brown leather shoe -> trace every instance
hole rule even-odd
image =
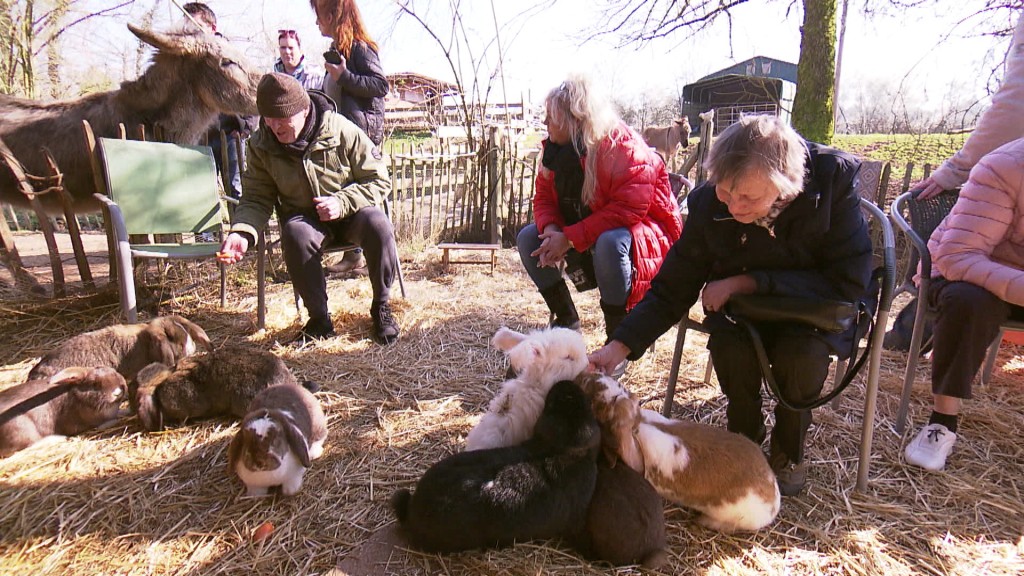
[[[796,496],[801,493],[806,483],[807,469],[806,462],[795,463],[789,460],[787,456],[781,452],[777,452],[772,454],[769,458],[769,463],[776,476],[780,492],[784,496]]]
[[[366,262],[361,250],[352,250],[344,252],[340,260],[336,263],[325,266],[324,268],[327,273],[333,275],[344,274],[357,271],[366,267]]]

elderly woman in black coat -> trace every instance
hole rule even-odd
[[[774,116],[750,116],[727,128],[715,141],[706,163],[710,179],[688,195],[689,213],[681,238],[674,244],[644,299],[628,314],[604,346],[591,355],[591,364],[605,373],[625,358],[636,359],[662,334],[684,317],[699,297],[707,314],[705,325],[711,331],[707,347],[727,401],[728,430],[741,433],[760,445],[766,436],[762,404],[760,367],[748,333],[723,314],[727,302],[736,294],[767,294],[853,302],[865,297],[871,274],[872,245],[853,185],[861,164],[850,155],[802,139],[793,129]],[[854,329],[841,334],[824,333],[806,324],[776,323],[758,325],[776,383],[790,404],[814,400],[822,389],[833,354],[844,356],[850,352]],[[791,410],[778,403],[768,456],[783,495],[798,495],[805,482],[804,443],[811,420],[810,410]]]

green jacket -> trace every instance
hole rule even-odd
[[[277,205],[287,214],[314,211],[313,197],[332,195],[341,201],[342,219],[365,207],[380,205],[391,187],[388,171],[371,139],[357,126],[336,112],[325,111],[320,131],[301,159],[284,153],[272,133],[263,123],[248,141],[246,153],[247,165],[242,177],[242,196],[233,216],[230,231],[247,233],[256,238],[259,231],[263,230]]]

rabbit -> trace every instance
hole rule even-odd
[[[653,411],[640,408],[637,399],[612,378],[594,373],[585,373],[576,380],[591,400],[594,412],[602,430],[602,450],[605,459],[610,462],[619,457],[629,466],[642,474],[664,498],[700,512],[699,523],[706,527],[723,532],[758,530],[772,523],[780,508],[780,494],[776,479],[764,455],[756,444],[744,436],[704,424],[668,419]]]
[[[663,500],[642,474],[619,462],[609,463],[605,458],[599,458],[597,464],[597,481],[587,515],[584,538],[575,545],[585,557],[604,561],[616,566],[639,564],[648,569],[657,569],[668,560],[666,549],[666,536]]]
[[[127,385],[124,378],[112,368],[104,367],[95,368],[69,367],[45,379],[33,379],[0,392],[0,457],[6,457],[32,445],[47,437],[75,435],[90,430],[115,419],[118,415],[120,405],[125,398]]]
[[[596,462],[600,441],[599,429],[586,398],[576,384],[563,380],[551,387],[531,439],[519,445],[456,453],[431,466],[419,481],[414,492],[402,488],[393,494],[390,504],[400,526],[400,533],[411,546],[429,552],[451,552],[480,548],[501,547],[533,539],[565,538],[570,541],[580,540],[596,479]]]
[[[199,346],[211,351],[212,347],[209,337],[201,327],[180,316],[173,315],[154,318],[148,323],[115,325],[74,336],[43,356],[27,375],[29,380],[49,378],[61,370],[73,366],[104,366],[115,368],[128,382],[132,382],[140,369],[154,362],[172,365],[180,359],[196,352]]]
[[[309,390],[295,385],[282,384],[265,388],[253,399],[241,424],[228,449],[228,474],[239,478],[246,485],[248,497],[266,496],[270,487],[281,485],[281,492],[287,496],[295,495],[301,490],[304,475],[312,461],[320,457],[328,434],[326,418],[317,399]]]
[[[571,380],[587,368],[588,363],[585,342],[578,332],[564,328],[550,328],[525,335],[503,327],[497,331],[491,341],[495,347],[506,352],[514,369],[518,375],[502,384],[501,390],[490,403],[488,411],[466,437],[465,450],[473,450],[516,445],[528,439],[541,412],[548,392],[555,383],[562,380]]]
[[[137,376],[137,389],[131,399],[133,407],[147,431],[163,430],[165,420],[179,422],[191,419],[229,415],[241,418],[247,414],[249,405],[259,392],[273,385],[299,386],[298,381],[280,358],[268,351],[234,345],[220,348],[211,352],[183,358],[172,367],[161,363],[153,363],[142,369]]]

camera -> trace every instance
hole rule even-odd
[[[326,62],[332,64],[337,65],[341,65],[342,61],[340,53],[336,49],[332,49],[323,53],[323,56]]]

